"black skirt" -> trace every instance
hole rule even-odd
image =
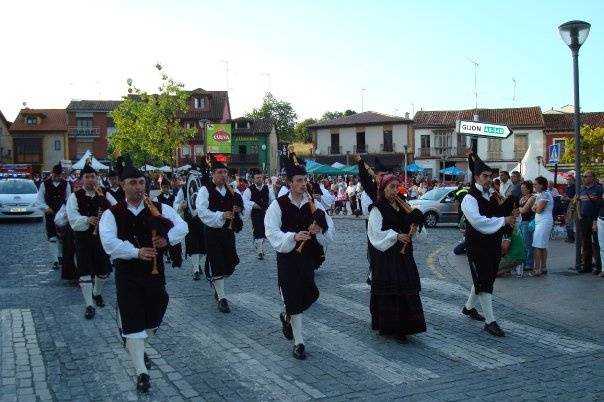
[[[421,300],[418,293],[407,295],[377,295],[372,293],[370,299],[371,325],[373,330],[379,331],[380,335],[399,336],[405,336],[427,331]]]
[[[235,268],[240,262],[236,251],[235,234],[233,230],[226,228],[214,228],[204,225],[204,237],[206,241],[207,255],[205,263],[205,277],[218,279],[222,277],[227,277],[233,274]]]
[[[109,257],[105,252],[102,246],[99,235],[93,235],[90,229],[86,231],[74,231],[76,259],[77,261],[77,272],[79,277],[88,275],[103,276],[110,274],[112,270]]]
[[[310,307],[319,298],[319,291],[316,285],[314,278],[315,265],[313,259],[307,253],[299,254],[295,249],[291,252],[286,254],[282,253],[277,253],[278,283],[284,302],[287,315],[300,314]]]
[[[265,233],[264,219],[265,215],[265,210],[253,209],[251,212],[251,219],[253,230],[253,239],[261,239],[266,238]]]
[[[191,217],[187,215],[185,218],[185,222],[187,223],[189,231],[185,237],[185,241],[186,255],[189,256],[193,254],[206,254],[206,245],[204,239],[204,233],[203,224],[198,217]]]
[[[75,253],[74,232],[68,223],[66,226],[58,228],[58,233],[62,243],[62,251],[63,253],[61,269],[61,279],[66,280],[73,280],[78,278],[75,262]]]

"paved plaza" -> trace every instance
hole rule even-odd
[[[507,336],[499,339],[485,334],[480,324],[459,314],[470,284],[463,272],[463,259],[449,255],[460,234],[454,227],[430,229],[430,243],[417,245],[415,254],[422,278],[422,298],[429,330],[403,343],[373,333],[369,324],[365,223],[359,219],[336,219],[338,245],[329,246],[326,262],[316,275],[321,297],[304,315],[304,334],[308,357],[306,361],[296,361],[291,354],[293,344],[282,336],[278,316],[282,306],[277,291],[275,253],[271,250],[264,261],[256,260],[249,225],[238,235],[238,249],[241,261],[234,276],[225,283],[232,314],[219,313],[206,280],[192,282],[188,260],[180,270],[167,267],[167,283],[170,301],[163,325],[150,343],[152,389],[144,396],[136,394],[134,369],[118,335],[115,319],[115,289],[113,278],[105,285],[106,308],[98,308],[95,320],[85,320],[81,291],[61,281],[59,273],[52,270],[42,222],[0,224],[0,401],[177,401],[346,400],[411,401],[604,400],[604,324],[593,320],[582,326],[580,303],[558,304],[556,297],[581,300],[587,305],[602,304],[603,279],[551,274],[542,281],[522,277],[501,280],[502,297],[497,298],[498,281],[495,285],[495,313]],[[571,290],[581,280],[581,295],[564,294],[564,286],[556,285],[557,293],[534,293],[550,299],[530,301],[531,288],[549,286],[546,282],[567,281]],[[577,310],[573,322],[541,311],[547,307]],[[514,282],[522,293],[522,304],[514,296]],[[555,240],[553,247],[570,247]]]

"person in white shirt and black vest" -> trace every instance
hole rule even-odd
[[[118,326],[136,370],[137,378],[137,390],[147,392],[150,387],[148,369],[151,363],[144,351],[145,341],[155,334],[163,319],[169,299],[165,286],[163,255],[169,246],[181,242],[188,231],[187,225],[171,206],[151,201],[145,194],[146,181],[143,173],[132,165],[128,157],[119,160],[120,175],[125,194],[125,200],[117,203],[102,215],[99,228],[103,248],[111,257],[114,263],[118,310]]]
[[[258,259],[264,259],[264,243],[266,239],[265,233],[264,220],[265,214],[268,207],[275,198],[273,191],[271,191],[268,185],[264,183],[264,176],[261,170],[257,168],[252,168],[249,173],[252,177],[253,183],[243,193],[242,197],[246,206],[246,210],[250,211],[253,231],[253,237]]]
[[[124,191],[120,185],[118,173],[112,169],[108,174],[108,185],[107,192],[112,195],[117,202],[125,200],[125,195]]]
[[[161,181],[161,192],[154,201],[156,201],[162,204],[172,207],[175,201],[175,196],[172,191],[170,182],[171,176],[169,173],[165,179]],[[169,246],[168,256],[167,257],[173,268],[180,268],[182,265],[182,248],[181,243]]]
[[[240,213],[243,209],[243,201],[240,194],[235,191],[227,182],[228,168],[221,162],[211,159],[212,180],[200,189],[196,199],[196,210],[203,225],[203,230],[207,254],[205,265],[205,274],[214,289],[214,296],[218,304],[219,311],[223,313],[230,313],[230,308],[225,293],[225,279],[232,275],[240,261],[236,249],[235,234],[241,231],[243,224]]]
[[[102,213],[116,203],[115,199],[102,188],[97,185],[97,174],[89,162],[81,171],[82,188],[70,195],[66,207],[68,220],[74,232],[77,273],[80,285],[86,305],[85,318],[92,319],[95,315],[95,309],[92,302],[98,307],[104,307],[105,305],[102,295],[103,286],[112,270],[108,255],[103,250],[98,232],[98,223]]]
[[[292,153],[291,160],[285,168],[290,187],[289,193],[281,196],[271,203],[266,213],[265,220],[266,237],[277,252],[278,285],[285,308],[285,313],[280,314],[283,334],[289,340],[294,340],[293,356],[301,361],[306,358],[305,348],[302,333],[302,313],[310,307],[319,297],[319,292],[314,279],[314,272],[325,260],[325,246],[333,240],[335,230],[332,219],[327,215],[321,202],[314,201],[307,185],[307,174],[304,166],[298,163]]]
[[[484,330],[494,336],[504,336],[504,332],[497,323],[493,314],[492,299],[493,287],[502,255],[501,246],[504,232],[514,225],[518,211],[514,210],[510,215],[505,216],[511,209],[509,203],[514,202],[510,196],[504,203],[498,202],[498,198],[488,190],[493,170],[488,166],[475,154],[469,154],[469,166],[472,173],[472,182],[470,190],[461,203],[461,208],[467,221],[465,236],[466,249],[473,282],[469,297],[462,311],[463,314],[475,320],[485,321]],[[480,300],[484,316],[478,313],[475,307]]]

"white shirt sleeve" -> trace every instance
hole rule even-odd
[[[322,193],[321,200],[321,201],[325,207],[326,208],[331,208],[335,200],[334,196],[328,191],[325,188],[323,184],[320,184],[320,188]]]
[[[275,196],[274,192],[271,186],[268,186],[269,200],[269,205],[276,199]]]
[[[251,191],[249,187],[243,192],[242,196],[243,204],[244,205],[243,214],[242,214],[245,219],[250,219],[251,217],[251,212],[255,204],[256,203],[251,200]]]
[[[114,215],[109,209],[103,213],[99,223],[99,233],[102,245],[106,253],[109,254],[112,260],[119,259],[128,260],[138,258],[139,249],[134,246],[133,244],[128,241],[123,241],[117,237],[117,227]]]
[[[209,210],[209,194],[206,187],[204,185],[198,192],[196,200],[196,210],[199,217],[204,224],[210,227],[217,228],[222,228],[225,222],[225,220],[223,216],[223,212],[217,211],[213,211]]]
[[[174,208],[172,209],[178,210],[180,205],[184,200],[184,192],[183,188],[179,189],[175,197],[175,199],[172,206]]]
[[[38,191],[36,201],[36,207],[37,207],[44,211],[49,208],[45,201],[45,183],[41,181]]]
[[[505,225],[505,217],[497,217],[489,218],[480,214],[477,200],[472,195],[468,194],[463,199],[461,205],[462,211],[470,225],[481,233],[484,234],[494,234]]]
[[[162,216],[168,219],[172,222],[174,226],[168,231],[168,240],[171,245],[175,245],[183,241],[183,240],[188,233],[188,227],[187,223],[183,220],[173,208],[168,205],[164,204],[162,206]]]
[[[292,232],[283,232],[281,229],[281,210],[278,201],[274,200],[270,205],[266,212],[264,221],[265,227],[265,235],[277,253],[289,253],[295,248],[296,242],[294,238],[296,233]]]
[[[323,247],[327,247],[328,244],[333,242],[335,238],[335,226],[333,221],[331,217],[326,212],[324,206],[320,203],[315,203],[316,207],[324,211],[326,219],[328,226],[328,230],[324,233],[320,232],[320,233],[316,235],[318,241]]]
[[[88,216],[82,216],[79,212],[77,199],[75,193],[74,193],[69,196],[66,206],[68,218],[70,225],[74,231],[85,231],[89,229]]]
[[[278,194],[277,198],[282,196],[288,194],[289,190],[284,184],[280,189]]]
[[[109,202],[111,206],[115,205],[117,204],[117,200],[110,194],[112,193],[106,192],[106,198]]]
[[[384,252],[393,246],[398,241],[397,237],[398,233],[391,229],[384,231],[382,229],[383,218],[378,208],[373,207],[369,215],[367,231],[369,240],[374,247],[380,251]]]
[[[372,204],[374,203],[374,202],[368,194],[367,196],[367,192],[363,191],[361,195],[361,201],[362,211],[363,215],[369,215],[369,211],[368,207]]]
[[[66,191],[66,200],[68,199],[71,194],[71,185],[68,181],[66,187],[65,193]]]

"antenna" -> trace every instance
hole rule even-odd
[[[512,99],[513,104],[512,107],[515,107],[516,95],[516,89],[517,83],[515,79],[513,78],[512,77],[513,87],[513,101]]]
[[[364,112],[364,93],[366,90],[365,88],[361,88],[361,112]]]
[[[229,62],[225,60],[220,61],[225,64],[225,74],[226,84],[226,88],[227,92],[230,88],[229,85]]]
[[[474,81],[475,87],[474,91],[475,95],[475,109],[477,110],[478,91],[477,90],[477,71],[479,64],[478,62],[474,61],[475,60],[468,59],[473,65],[474,63]]]

